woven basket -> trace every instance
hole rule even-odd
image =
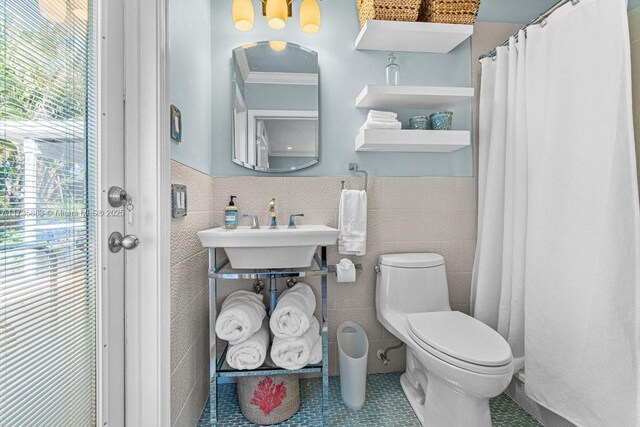
[[[278,375],[273,376],[239,377],[237,387],[238,397],[241,411],[244,417],[253,423],[263,425],[278,424],[290,418],[297,413],[300,407],[300,400],[299,377],[295,375]]]
[[[423,0],[358,0],[358,6],[361,28],[365,24],[367,20],[379,20],[408,21],[413,22],[417,21]]]
[[[475,20],[480,3],[480,0],[424,0],[419,14],[419,21],[424,22],[459,24],[473,24]]]

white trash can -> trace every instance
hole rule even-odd
[[[342,398],[346,406],[353,410],[361,409],[364,406],[365,400],[367,369],[367,362],[369,346],[368,338],[362,327],[357,323],[350,321],[346,321],[339,326],[337,332],[337,337],[339,356],[340,380],[341,392]]]

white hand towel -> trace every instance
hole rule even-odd
[[[266,358],[270,338],[267,318],[265,318],[260,329],[240,344],[234,345],[230,345],[227,351],[226,360],[231,368],[242,370],[249,370],[258,368],[263,364]]]
[[[220,339],[228,341],[232,346],[240,343],[247,339],[261,328],[262,322],[266,315],[265,307],[262,296],[249,291],[239,290],[228,296],[222,305],[221,310],[216,322],[215,329],[217,335]]]
[[[397,113],[385,111],[374,110],[370,110],[368,114],[368,118],[371,119],[383,119],[381,120],[390,119],[395,120],[397,117]]]
[[[362,256],[366,254],[367,207],[367,195],[365,191],[349,190],[342,190],[339,212],[339,221],[338,252],[343,255],[353,255]]]
[[[304,335],[295,339],[286,339],[275,336],[271,349],[271,358],[276,365],[282,368],[290,370],[300,369],[309,364],[319,363],[322,359],[322,342],[320,334],[320,328],[318,320],[313,316],[311,326]]]
[[[286,290],[278,299],[276,308],[272,314],[270,321],[271,332],[277,337],[282,338],[294,338],[301,337],[308,330],[311,325],[316,305],[316,299],[312,289],[309,285],[303,282],[298,282],[294,287]]]
[[[338,283],[352,283],[356,281],[356,271],[354,263],[348,258],[343,258],[336,266],[336,274]]]

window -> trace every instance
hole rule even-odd
[[[94,75],[92,4],[90,0],[0,0],[0,426],[87,426],[96,424],[96,281],[95,164]]]

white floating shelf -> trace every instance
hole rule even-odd
[[[470,87],[439,87],[405,86],[367,85],[356,99],[356,107],[361,108],[410,108],[433,109],[447,109],[470,99],[474,97],[474,89]]]
[[[355,48],[359,50],[401,51],[406,52],[441,53],[448,53],[471,36],[473,32],[473,25],[448,24],[415,22],[368,20],[362,28],[356,40]]]
[[[442,131],[426,130],[398,130],[376,129],[367,129],[361,130],[355,141],[355,151],[361,151],[384,152],[420,152],[449,153],[470,146],[470,132],[449,130]]]

